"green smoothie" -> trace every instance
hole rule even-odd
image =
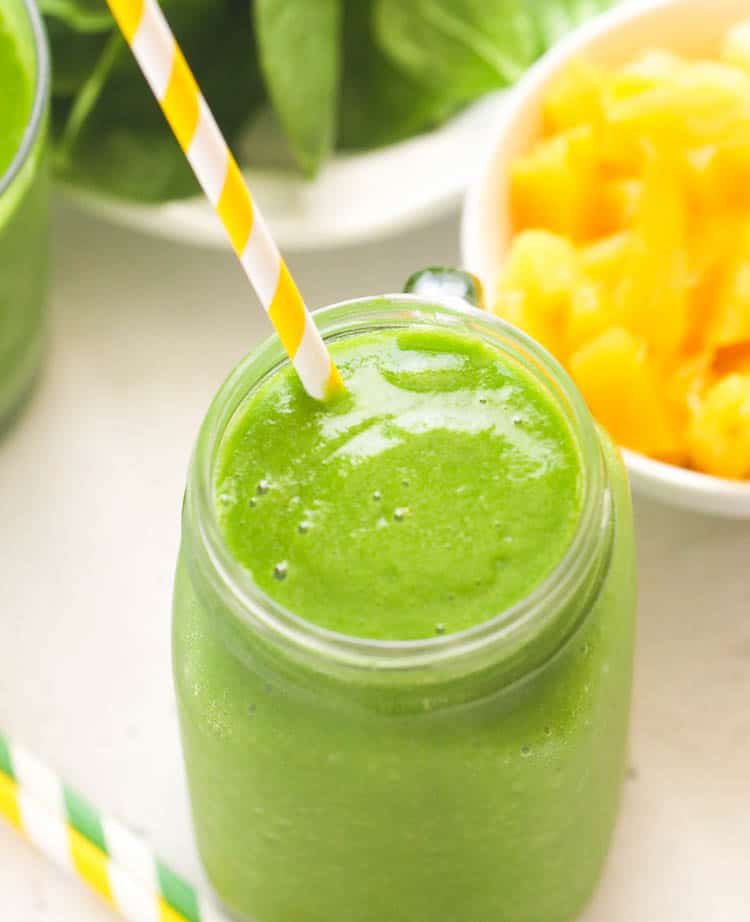
[[[188,484],[174,602],[174,668],[187,770],[199,848],[212,885],[229,910],[254,922],[568,922],[581,910],[599,877],[615,819],[623,777],[633,650],[634,590],[632,521],[623,467],[564,374],[544,353],[492,318],[408,299],[354,303],[320,315],[348,393],[330,406],[310,400],[272,342],[242,364],[216,398],[201,433]]]
[[[23,62],[18,44],[18,37],[12,33],[8,14],[0,4],[0,84],[3,88],[3,92],[0,96],[0,123],[3,127],[0,137],[0,177],[4,174],[19,149],[31,115],[34,96],[33,74]]]
[[[254,393],[225,437],[215,493],[222,529],[232,553],[271,597],[305,619],[339,633],[382,640],[413,640],[465,630],[494,616],[531,592],[556,566],[573,537],[579,517],[580,465],[569,426],[533,380],[481,343],[452,333],[391,331],[357,337],[334,345],[332,351],[349,393],[331,407],[308,398],[292,368],[288,368]]]
[[[0,380],[0,426],[25,395],[38,369],[44,344],[45,302],[48,268],[49,183],[46,160],[46,106],[48,86],[47,56],[40,19],[36,8],[19,0],[0,0]]]

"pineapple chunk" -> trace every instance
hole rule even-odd
[[[735,372],[743,374],[750,375],[750,342],[746,342],[731,346],[721,348],[717,350],[713,358],[713,371],[720,377]]]
[[[495,313],[518,326],[559,357],[564,350],[565,324],[572,294],[582,278],[579,256],[570,242],[564,238],[544,231],[526,231],[515,238],[498,282],[496,299],[493,309]]]
[[[626,329],[613,327],[575,353],[570,360],[571,372],[594,414],[618,443],[638,451],[667,459],[677,459],[681,454],[680,441],[668,413],[658,375],[649,359],[647,347]]]
[[[698,410],[694,413],[688,432],[688,439],[691,459],[696,468],[705,472],[726,478],[739,479],[750,477],[750,374],[732,373],[720,379],[706,394]]]
[[[705,341],[708,347],[714,349],[750,341],[750,218],[731,215],[724,219],[726,225],[722,251],[712,278],[713,284],[712,297],[708,298],[708,309],[705,324]]]
[[[582,248],[580,252],[583,271],[588,278],[603,285],[611,292],[622,277],[626,266],[626,261],[632,246],[631,235],[626,231],[603,239]]]
[[[600,122],[602,117],[601,92],[603,73],[587,60],[576,60],[570,64],[565,72],[549,89],[543,102],[543,113],[545,129],[548,134],[557,134],[584,124],[594,125]]]
[[[563,234],[577,240],[585,237],[593,210],[592,206],[596,173],[596,144],[592,126],[581,126],[540,143],[527,155],[517,160],[511,168],[511,205],[514,225],[517,230],[540,228]]]
[[[596,235],[610,235],[628,228],[633,222],[639,205],[642,188],[642,184],[640,180],[632,178],[614,179],[602,182],[598,198],[595,219],[595,225]]]
[[[750,205],[750,137],[743,128],[742,134],[699,148],[687,151],[685,158],[685,177],[689,207],[697,221],[711,211],[725,211],[735,209],[747,209]]]
[[[680,73],[688,66],[686,61],[671,51],[655,49],[645,51],[631,62],[609,76],[606,83],[604,101],[607,106],[619,100],[628,99],[666,83]]]
[[[592,282],[585,282],[573,291],[567,319],[566,340],[567,351],[571,353],[575,352],[583,346],[606,331],[614,322],[613,314],[602,287]]]
[[[728,64],[739,68],[750,73],[750,19],[732,27],[726,34],[722,44],[721,55],[722,60]]]
[[[612,143],[631,143],[634,136],[659,146],[665,152],[672,151],[674,157],[676,151],[702,146],[739,135],[746,136],[750,122],[750,76],[728,65],[710,61],[694,62],[663,83],[634,96],[616,101],[606,110],[607,122]]]
[[[703,352],[682,360],[666,377],[665,394],[667,407],[679,430],[685,432],[694,411],[699,407],[703,394],[711,381],[712,365],[711,353]]]
[[[651,156],[644,172],[643,182],[633,226],[623,279],[616,294],[616,305],[623,326],[649,343],[658,352],[672,353],[680,348],[688,328],[688,281],[686,218],[681,188],[673,170],[664,158]]]
[[[721,290],[716,304],[708,338],[711,344],[717,346],[729,346],[739,343],[750,342],[750,261],[742,260],[729,274]]]

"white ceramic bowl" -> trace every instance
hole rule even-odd
[[[641,50],[651,47],[665,47],[690,56],[715,55],[724,32],[735,22],[750,17],[749,0],[660,0],[648,3],[625,3],[572,33],[545,56],[509,94],[491,134],[486,157],[466,196],[462,220],[461,243],[464,266],[479,276],[490,291],[511,236],[510,213],[508,205],[507,179],[511,162],[529,147],[541,128],[541,102],[548,84],[564,70],[571,59],[582,56],[611,68],[625,63]],[[625,449],[624,455],[634,489],[653,498],[707,513],[750,519],[750,484],[721,479],[662,463]]]

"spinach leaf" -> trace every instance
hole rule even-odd
[[[108,31],[97,32],[77,31],[71,28],[64,22],[56,18],[47,17],[46,25],[52,59],[52,92],[54,96],[73,96],[91,76],[104,49],[112,23]]]
[[[342,0],[254,0],[254,18],[262,71],[271,100],[302,171],[311,176],[315,174],[333,146],[338,95],[340,42],[339,38]]]
[[[377,41],[387,54],[415,79],[439,91],[452,100],[465,102],[495,88],[505,86],[517,80],[532,61],[537,50],[537,39],[529,17],[528,4],[522,0],[410,0],[376,0],[375,25]],[[533,6],[544,5],[544,0]]]
[[[140,202],[154,202],[196,194],[199,190],[190,168],[134,60],[118,33],[113,32],[89,77],[73,98],[56,101],[53,122],[56,138],[56,169],[68,181],[105,194]],[[247,11],[236,5],[218,8],[209,19],[205,16],[188,32],[182,29],[178,39],[230,144],[260,100],[263,86],[254,65],[253,40]]]
[[[569,31],[614,4],[615,0],[554,0],[554,2],[547,2],[539,4],[534,10],[532,21],[538,36],[540,54],[546,51]]]
[[[437,88],[425,86],[403,71],[374,42],[372,18],[376,0],[348,0],[345,9],[343,34],[344,62],[338,130],[338,145],[345,149],[366,149],[385,145],[411,136],[444,121],[457,107],[455,101]]]

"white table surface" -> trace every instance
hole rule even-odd
[[[171,582],[177,547],[180,503],[189,451],[208,401],[232,364],[268,330],[240,271],[229,255],[187,249],[114,228],[64,209],[56,214],[53,307],[54,340],[46,373],[26,413],[0,447],[0,727],[35,751],[97,804],[148,834],[167,861],[191,877],[199,874],[187,808],[170,675],[169,632]],[[750,523],[713,520],[637,501],[640,578],[640,621],[631,764],[623,810],[604,880],[586,916],[586,922],[739,922],[750,918]],[[397,290],[413,268],[457,261],[456,218],[382,244],[290,260],[311,306],[352,295]],[[0,823],[0,918],[5,922],[105,922],[114,916],[93,897],[59,873]]]

